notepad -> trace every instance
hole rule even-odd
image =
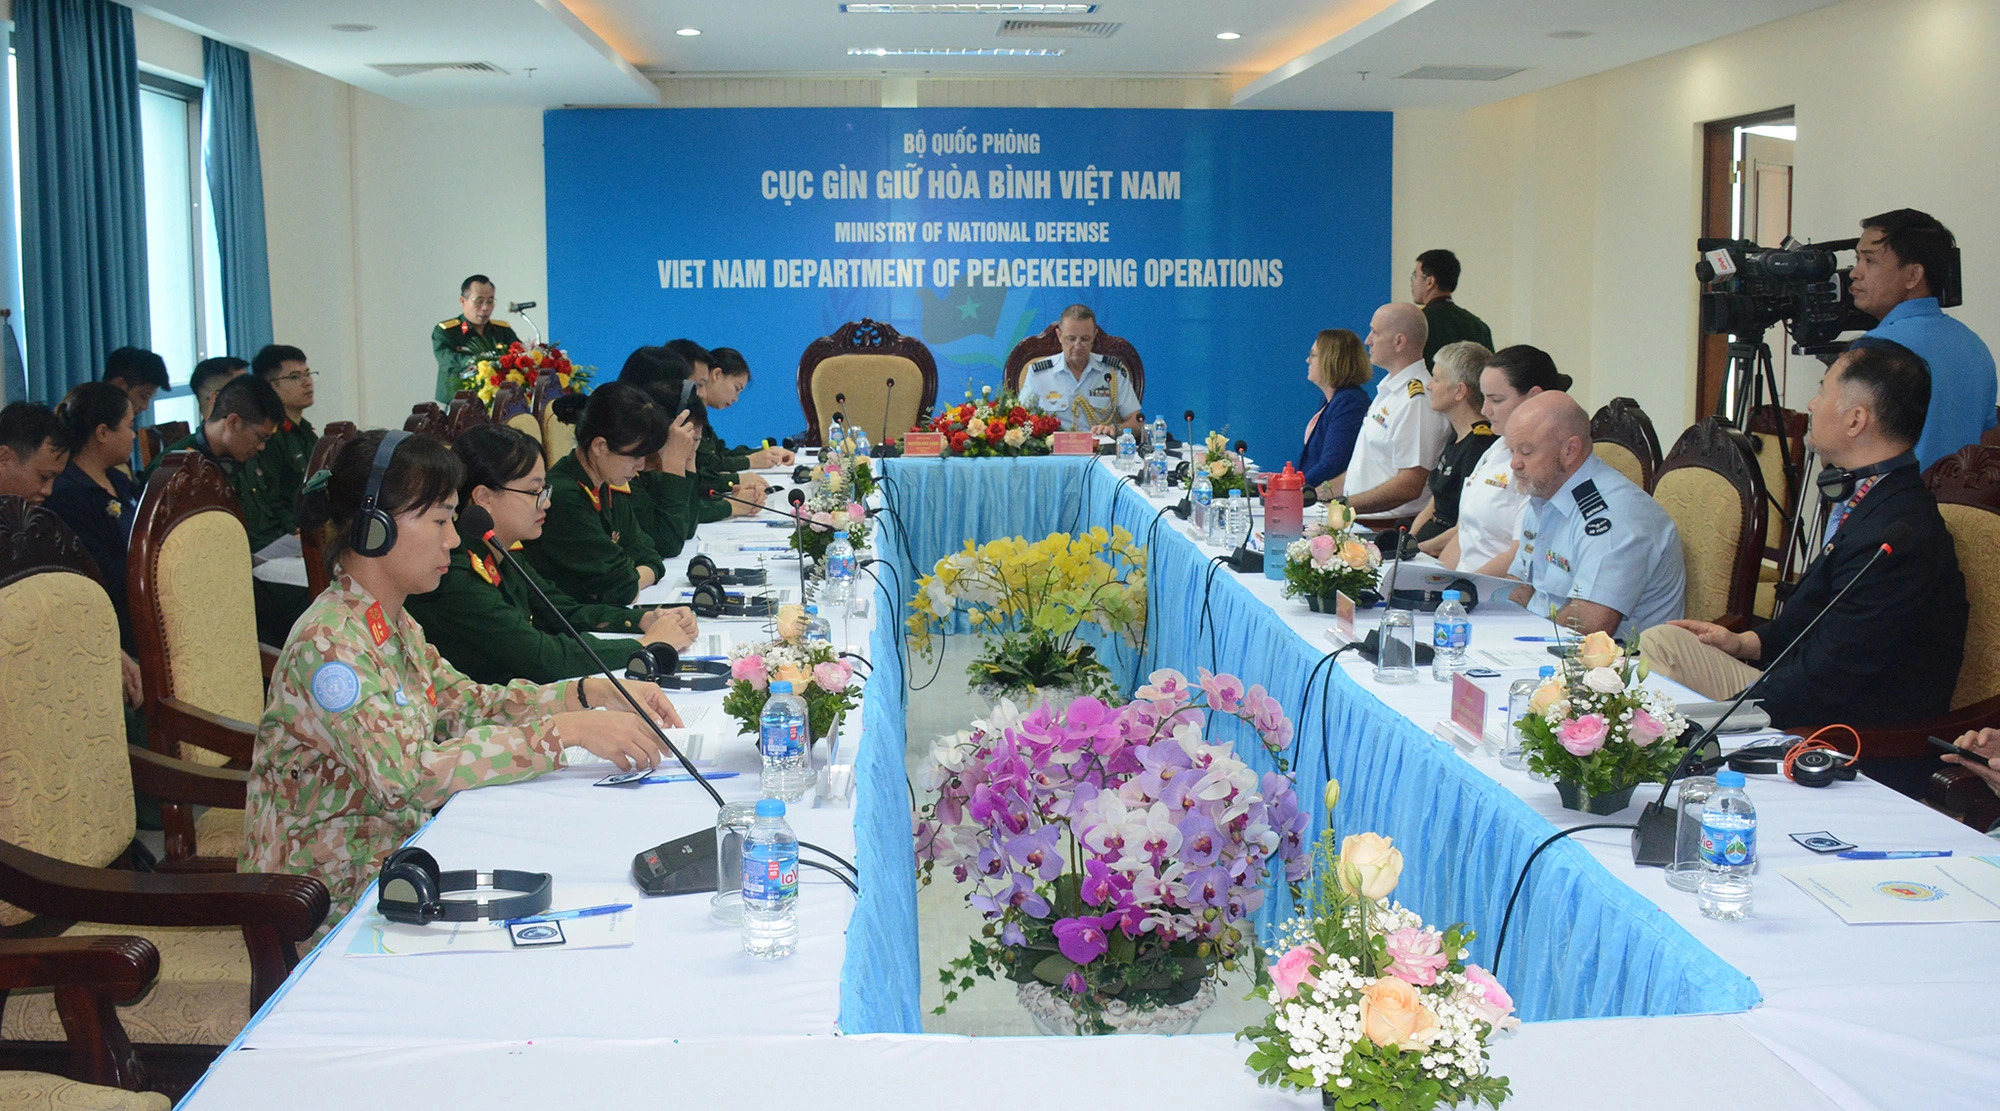
[[[2000,922],[2000,857],[1954,857],[1881,861],[1841,861],[1782,869],[1780,874],[1831,909],[1848,924]]]

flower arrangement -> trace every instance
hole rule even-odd
[[[1353,599],[1377,588],[1382,557],[1378,547],[1353,532],[1355,514],[1344,502],[1329,503],[1327,522],[1307,524],[1304,538],[1290,542],[1286,550],[1284,594],[1288,597],[1304,597],[1317,601],[1343,592]]]
[[[1441,932],[1427,927],[1419,915],[1389,900],[1402,872],[1403,857],[1388,839],[1371,832],[1347,837],[1335,852],[1335,832],[1329,828],[1314,848],[1314,888],[1306,912],[1280,926],[1277,948],[1283,953],[1260,979],[1256,993],[1272,1005],[1271,1015],[1238,1035],[1254,1045],[1248,1062],[1262,1083],[1321,1093],[1327,1108],[1426,1111],[1437,1106],[1485,1103],[1496,1108],[1511,1094],[1508,1079],[1487,1074],[1486,1043],[1495,1030],[1517,1026],[1511,997],[1488,971],[1464,962],[1473,933],[1458,924]],[[1338,782],[1329,782],[1329,813],[1338,799]]]
[[[559,345],[550,342],[528,346],[516,340],[504,350],[490,353],[469,364],[462,377],[461,388],[474,391],[482,403],[490,405],[500,387],[510,383],[531,390],[544,374],[554,373],[563,390],[581,389],[590,381],[589,367],[575,367]]]
[[[872,534],[872,526],[861,500],[877,489],[868,458],[854,456],[851,452],[847,455],[827,459],[812,469],[812,485],[806,501],[796,511],[811,522],[792,531],[788,544],[816,562],[822,561],[836,531],[844,532],[856,550],[866,547]]]
[[[1052,434],[1061,429],[1061,419],[1026,409],[1015,394],[1006,391],[995,395],[990,385],[982,387],[977,397],[968,389],[963,403],[949,408],[930,421],[928,428],[918,430],[944,433],[944,455],[965,457],[1016,456],[1037,456],[1049,454]]]
[[[1109,1017],[1189,1004],[1216,975],[1254,953],[1255,936],[1245,920],[1262,905],[1268,873],[1280,869],[1290,882],[1305,876],[1307,815],[1300,810],[1288,775],[1251,769],[1229,744],[1203,736],[1204,709],[1251,723],[1281,767],[1294,732],[1280,705],[1259,687],[1202,670],[1193,686],[1178,671],[1160,670],[1120,709],[1085,696],[1061,711],[1045,703],[1024,715],[1005,699],[970,730],[937,741],[928,784],[936,799],[916,813],[919,863],[925,884],[941,866],[970,888],[967,899],[989,922],[981,937],[941,972],[947,1005],[978,976],[1007,978],[1026,988],[1061,993],[1084,1032],[1112,1033]]]
[[[1551,776],[1589,798],[1615,795],[1645,781],[1664,781],[1681,756],[1674,742],[1688,726],[1672,699],[1642,686],[1648,667],[1635,648],[1629,653],[1604,632],[1594,632],[1582,640],[1575,655],[1535,692],[1520,725],[1529,767],[1539,774]]]
[[[1230,491],[1246,489],[1246,461],[1242,454],[1228,450],[1226,436],[1221,432],[1212,430],[1207,435],[1203,444],[1197,451],[1196,466],[1206,468],[1209,472],[1214,496],[1219,499],[1227,496]]]
[[[1111,674],[1090,644],[1078,644],[1078,632],[1088,624],[1137,645],[1146,610],[1145,554],[1125,529],[1096,527],[1078,536],[1056,532],[1033,544],[1020,537],[998,539],[979,546],[968,541],[964,550],[937,561],[932,574],[919,579],[907,623],[918,651],[929,654],[937,648],[931,633],[963,607],[973,628],[999,636],[968,668],[968,675],[987,696],[1032,695],[1048,687],[1105,695],[1115,691]]]
[[[738,721],[745,733],[757,734],[771,681],[791,681],[793,693],[807,702],[811,738],[828,736],[837,718],[855,705],[852,666],[838,658],[833,646],[825,640],[806,637],[807,621],[802,605],[790,604],[780,607],[776,620],[776,639],[737,645],[729,651],[732,681],[722,709]]]

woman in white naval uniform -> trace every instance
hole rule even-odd
[[[1573,379],[1559,372],[1548,354],[1530,345],[1514,345],[1492,354],[1481,373],[1482,411],[1498,437],[1465,479],[1460,499],[1458,523],[1440,558],[1448,567],[1495,576],[1505,576],[1516,554],[1529,496],[1519,488],[1511,469],[1512,455],[1506,436],[1506,419],[1522,401],[1544,392],[1567,392]]]

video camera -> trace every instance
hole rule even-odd
[[[1836,254],[1856,249],[1858,238],[1806,245],[1788,236],[1779,248],[1763,248],[1749,240],[1698,238],[1696,276],[1706,286],[1700,298],[1700,327],[1704,334],[1734,334],[1740,337],[1757,336],[1775,324],[1785,324],[1800,355],[1840,348],[1835,339],[1844,332],[1873,329],[1880,321],[1855,307],[1848,283],[1851,267],[1840,267]],[[1941,308],[1960,304],[1957,251],[1953,251],[1951,272],[1936,286]]]

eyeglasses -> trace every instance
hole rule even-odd
[[[538,509],[547,509],[551,504],[553,487],[546,484],[536,490],[527,490],[504,486],[499,489],[520,494],[534,498]]]
[[[308,370],[284,375],[275,380],[281,382],[295,382],[310,381],[318,377],[315,371]]]

